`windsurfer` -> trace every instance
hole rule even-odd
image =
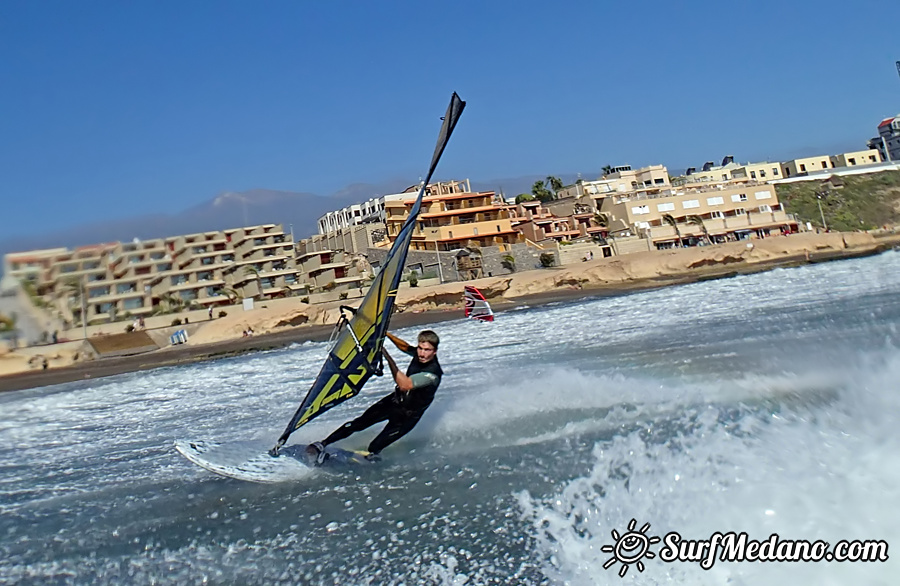
[[[384,429],[369,443],[367,459],[376,460],[380,452],[412,430],[433,400],[443,374],[436,355],[439,343],[439,336],[432,331],[426,330],[419,333],[416,347],[388,332],[387,336],[399,350],[413,357],[405,373],[401,372],[396,363],[384,347],[382,351],[396,384],[395,391],[372,405],[359,417],[342,425],[325,439],[308,446],[307,453],[319,463],[323,463],[327,455],[324,447],[348,437],[352,434],[384,421],[388,422]]]

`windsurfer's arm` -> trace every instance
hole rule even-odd
[[[416,357],[416,348],[411,345],[405,341],[390,333],[391,332],[386,332],[386,336],[391,340],[398,349],[406,354],[411,356]]]
[[[398,368],[396,363],[385,348],[382,348],[382,352],[388,363],[389,368],[394,379],[398,389],[403,392],[408,392],[414,387],[412,380]]]

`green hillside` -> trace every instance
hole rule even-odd
[[[839,186],[832,186],[828,180],[810,181],[776,185],[777,195],[785,210],[804,222],[810,222],[815,226],[822,227],[822,221],[815,193],[824,193],[821,203],[827,227],[832,230],[842,231],[867,230],[900,224],[900,171],[885,171],[885,172],[839,177],[834,180]]]

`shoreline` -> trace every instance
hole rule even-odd
[[[536,270],[543,277],[551,277],[554,272],[562,277],[564,283],[540,291],[505,297],[493,297],[489,299],[495,312],[500,314],[512,308],[540,306],[556,302],[566,302],[599,297],[609,297],[662,288],[804,265],[876,255],[892,248],[900,239],[894,237],[875,240],[873,246],[796,252],[754,262],[735,263],[721,262],[699,263],[686,270],[640,278],[629,278],[617,281],[593,282],[586,280],[571,282],[572,266]],[[232,357],[249,353],[284,348],[294,343],[328,340],[334,326],[305,324],[273,332],[190,345],[173,346],[142,354],[100,359],[42,370],[29,370],[0,375],[0,392],[23,390],[65,383],[101,378],[114,375]],[[464,317],[463,308],[455,307],[395,312],[391,319],[392,329],[437,323]],[[624,257],[610,257],[620,260]]]

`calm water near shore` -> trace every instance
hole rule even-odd
[[[493,325],[456,320],[435,325],[442,338],[440,356],[446,375],[434,405],[413,433],[385,453],[381,465],[342,471],[315,470],[293,482],[266,486],[215,477],[183,460],[170,446],[175,438],[240,439],[268,447],[280,433],[324,359],[325,344],[316,342],[226,359],[0,394],[0,583],[33,584],[776,584],[893,584],[900,570],[898,563],[719,563],[708,572],[693,564],[645,559],[642,574],[634,563],[620,579],[620,564],[604,570],[613,531],[625,533],[632,518],[656,537],[677,530],[684,538],[705,539],[715,532],[744,531],[753,539],[873,539],[900,545],[900,394],[900,252],[616,296],[503,312]],[[388,379],[375,379],[358,398],[327,413],[295,434],[298,443],[318,439],[389,390]],[[376,431],[344,441],[345,448],[363,448]],[[397,331],[411,340],[418,327]]]

